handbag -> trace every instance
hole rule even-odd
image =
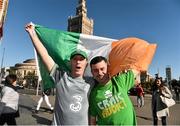
[[[176,104],[174,100],[172,98],[168,98],[166,97],[160,96],[161,99],[164,104],[168,107],[170,107]]]

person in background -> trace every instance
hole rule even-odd
[[[180,100],[179,95],[180,91],[180,87],[179,84],[178,84],[174,86],[174,91],[176,95],[176,101],[179,101]]]
[[[178,80],[173,80],[172,85],[173,88],[176,96],[176,101],[179,101],[179,97],[180,89],[180,82],[176,81]]]
[[[158,76],[155,80],[154,84],[152,90],[153,88],[152,97],[152,107],[153,123],[154,125],[158,125],[158,120],[161,120],[162,124],[163,125],[167,125],[166,118],[168,115],[169,117],[169,110],[166,106],[162,101],[160,97],[161,96],[169,98],[172,98],[172,95],[170,91],[164,84],[162,80],[163,79],[159,77]],[[159,114],[156,112],[161,111],[161,113]]]
[[[117,74],[116,76],[110,77],[108,71],[108,65],[106,57],[98,56],[91,60],[90,65],[92,74],[96,82],[96,84],[92,90],[91,92],[90,99],[90,106],[89,111],[90,117],[89,119],[90,125],[135,125],[137,124],[135,112],[131,101],[128,95],[128,90],[134,86],[135,81],[135,77],[138,72],[139,71],[134,70],[134,71],[130,70]]]
[[[0,101],[1,106],[2,108],[1,107],[0,118],[0,125],[4,125],[6,123],[8,125],[16,125],[16,121],[15,118],[18,117],[19,117],[19,111],[18,107],[19,101],[19,95],[16,89],[16,84],[17,76],[13,74],[9,74],[5,79],[5,87],[4,85],[1,92],[2,96],[2,97]]]
[[[139,107],[143,107],[144,105],[144,91],[140,83],[139,84],[138,83],[136,87],[137,97],[137,106]]]
[[[37,114],[43,101],[44,100],[49,108],[50,108],[51,112],[53,112],[53,108],[49,101],[49,97],[48,97],[51,93],[51,89],[48,89],[44,91],[43,90],[41,98],[39,99],[38,104],[35,111]]]

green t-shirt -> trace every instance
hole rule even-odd
[[[90,112],[90,116],[94,116],[95,118],[97,115],[97,124],[100,125],[136,125],[136,117],[134,109],[130,99],[128,95],[128,90],[132,87],[134,86],[134,75],[132,71],[128,71],[128,72],[120,74],[114,77],[105,85],[101,85],[99,84],[95,86],[91,92],[90,99],[90,106],[89,110]]]

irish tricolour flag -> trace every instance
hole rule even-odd
[[[149,66],[151,62],[156,49],[156,44],[151,44],[141,39],[132,37],[119,40],[112,39],[108,38],[95,36],[76,33],[62,31],[51,29],[36,25],[35,29],[38,36],[41,41],[47,50],[49,54],[58,65],[64,69],[64,70],[69,71],[70,69],[69,60],[70,62],[70,56],[72,52],[78,49],[84,50],[88,55],[89,62],[93,57],[98,56],[103,56],[107,58],[110,64],[109,71],[111,75],[112,76],[117,74],[118,73],[123,70],[132,68],[141,71],[147,71]],[[39,61],[42,80],[48,78],[48,74],[43,72],[45,67],[43,65],[41,61]],[[89,66],[85,72],[85,76],[91,76],[90,70]],[[51,87],[51,84],[44,81],[42,82],[45,84],[45,88],[47,87]]]

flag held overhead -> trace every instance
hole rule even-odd
[[[147,71],[150,64],[155,53],[156,48],[157,44],[151,44],[147,42],[144,40],[137,38],[127,38],[119,40],[89,35],[81,34],[79,33],[67,32],[56,30],[50,29],[40,26],[36,25],[35,29],[38,36],[42,43],[45,47],[47,50],[49,54],[56,63],[65,70],[69,71],[70,69],[69,60],[70,62],[71,53],[75,51],[76,50],[83,50],[88,56],[88,60],[90,61],[93,57],[98,56],[103,56],[107,58],[110,64],[109,71],[111,75],[112,76],[113,76],[125,69],[135,69],[139,71]],[[86,76],[92,76],[90,70],[89,65],[85,73]]]

